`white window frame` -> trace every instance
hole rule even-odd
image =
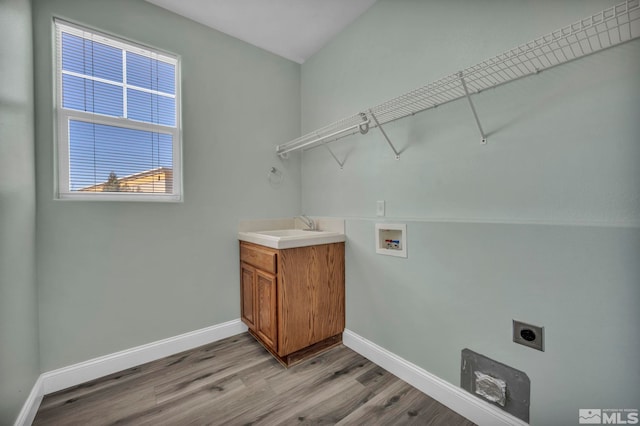
[[[55,18],[54,23],[54,55],[56,104],[54,110],[57,133],[55,148],[57,159],[56,170],[55,198],[61,200],[90,200],[180,202],[183,200],[182,169],[181,116],[180,56],[170,54],[110,35]],[[169,194],[126,192],[83,192],[70,190],[69,125],[71,120],[107,125],[123,128],[155,132],[172,135],[173,183],[173,192]],[[62,70],[62,31],[85,38],[88,33],[94,41],[123,50],[123,83],[107,81],[100,78]],[[81,111],[63,108],[62,77],[66,74],[123,87],[123,117],[114,117],[92,112]],[[126,79],[126,51],[175,65],[175,95],[169,95],[145,88],[127,84]],[[127,118],[126,92],[128,88],[153,94],[175,98],[176,112],[176,127],[139,121]]]

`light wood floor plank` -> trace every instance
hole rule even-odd
[[[305,409],[301,409],[289,418],[284,420],[283,424],[321,425],[332,425],[336,424],[358,408],[368,402],[374,395],[371,390],[354,381],[345,386],[341,391],[333,395],[329,398]]]
[[[471,426],[472,423],[358,354],[343,346],[336,347],[288,369],[284,368],[259,344],[249,334],[245,333],[221,341],[107,376],[45,397],[35,418],[34,425],[81,425],[85,426],[122,425],[191,425],[196,426],[213,425],[422,425]]]

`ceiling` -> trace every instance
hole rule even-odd
[[[273,53],[301,64],[318,51],[332,38],[374,4],[376,0],[192,0],[147,0],[147,1]]]

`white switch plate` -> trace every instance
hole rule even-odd
[[[377,200],[376,211],[376,215],[379,216],[385,216],[385,201],[383,200],[379,200],[378,202]]]

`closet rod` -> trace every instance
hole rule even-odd
[[[359,133],[368,132],[371,120],[377,122],[370,127],[377,127],[445,104],[466,97],[470,102],[473,95],[534,74],[539,72],[636,39],[640,36],[640,0],[627,0],[590,16],[458,72],[452,74],[378,105],[323,127],[291,141],[277,146],[276,153],[282,157],[290,152],[302,149],[309,149]],[[478,126],[484,139],[485,135],[471,101]],[[464,76],[464,84],[461,80],[460,75]]]
[[[326,141],[326,140],[346,132],[353,131],[351,134],[355,134],[356,128],[362,134],[366,134],[369,129],[369,120],[361,114],[357,116],[362,120],[358,123],[343,129],[337,130],[330,134],[320,136],[317,131],[304,136],[305,137],[299,138],[302,142],[290,147],[283,145],[277,147],[277,152],[281,157],[292,151],[304,148],[310,145]],[[303,140],[310,138],[312,140]]]

